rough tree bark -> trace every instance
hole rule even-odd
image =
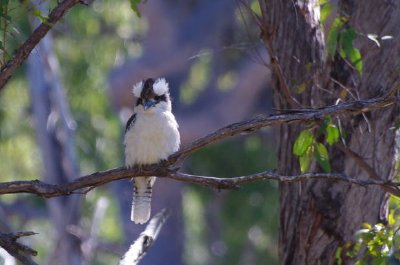
[[[350,0],[338,1],[338,15],[346,16],[349,20],[347,26],[358,32],[356,46],[361,51],[364,68],[362,76],[346,61],[337,55],[332,59],[327,57],[323,28],[320,21],[319,0],[259,0],[263,10],[262,27],[262,36],[271,57],[271,64],[274,74],[274,103],[277,109],[285,109],[305,107],[319,107],[333,103],[340,98],[343,102],[355,97],[360,99],[373,98],[398,85],[400,81],[398,71],[400,64],[400,3],[396,1]],[[336,264],[335,253],[337,247],[352,239],[355,231],[359,229],[363,221],[373,224],[386,221],[388,196],[381,189],[374,187],[358,187],[345,183],[332,183],[324,181],[309,181],[300,183],[280,183],[280,246],[279,255],[281,264]],[[399,113],[399,104],[390,108],[375,111],[366,116],[340,117],[340,122],[347,134],[344,144],[334,146],[329,150],[333,172],[341,172],[362,179],[377,177],[384,179],[392,179],[394,174],[395,137],[394,122]],[[279,174],[299,174],[299,165],[297,159],[292,153],[292,147],[295,139],[304,126],[294,125],[280,126]],[[389,41],[382,41],[380,48],[362,34],[374,33],[380,36],[389,35],[395,37]],[[305,92],[299,94],[294,93],[299,86],[306,86]],[[311,171],[322,171],[317,165],[313,165]],[[288,91],[300,104],[288,97]],[[345,259],[344,264],[351,263]]]

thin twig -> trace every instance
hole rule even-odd
[[[272,171],[267,171],[250,175],[227,178],[221,178],[206,176],[200,176],[187,174],[179,172],[176,172],[165,177],[189,183],[220,189],[233,189],[248,183],[259,180],[272,180],[280,182],[298,182],[310,180],[340,181],[363,186],[380,186],[393,195],[400,196],[400,183],[385,180],[357,179],[341,173],[307,173],[299,175],[288,176],[280,175]]]

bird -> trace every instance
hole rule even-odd
[[[152,79],[154,78],[148,78],[133,85],[133,93],[137,100],[132,115],[129,119],[126,124],[124,140],[125,150],[125,164],[127,168],[131,168],[135,166],[140,166],[159,163],[168,159],[170,155],[178,151],[180,144],[180,135],[178,130],[179,126],[172,112],[172,107],[168,84],[164,78]],[[134,184],[131,216],[131,220],[137,224],[144,224],[149,220],[151,211],[152,188],[157,177],[135,177],[133,180]]]

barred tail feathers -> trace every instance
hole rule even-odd
[[[155,177],[142,177],[138,178],[134,178],[134,183],[135,181],[134,188],[133,200],[132,204],[131,219],[132,221],[138,224],[144,224],[150,219],[151,207],[152,187],[155,181]]]

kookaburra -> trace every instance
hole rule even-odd
[[[155,80],[150,78],[133,85],[133,93],[137,100],[133,113],[126,125],[124,144],[125,144],[125,161],[126,167],[138,166],[158,163],[163,160],[166,160],[168,157],[179,149],[180,141],[180,137],[177,123],[174,116],[171,111],[171,103],[168,84],[165,79],[161,78]],[[147,222],[150,218],[151,206],[152,187],[155,181],[156,177],[134,177],[134,183],[133,200],[132,205],[131,220],[136,223],[142,224]]]

